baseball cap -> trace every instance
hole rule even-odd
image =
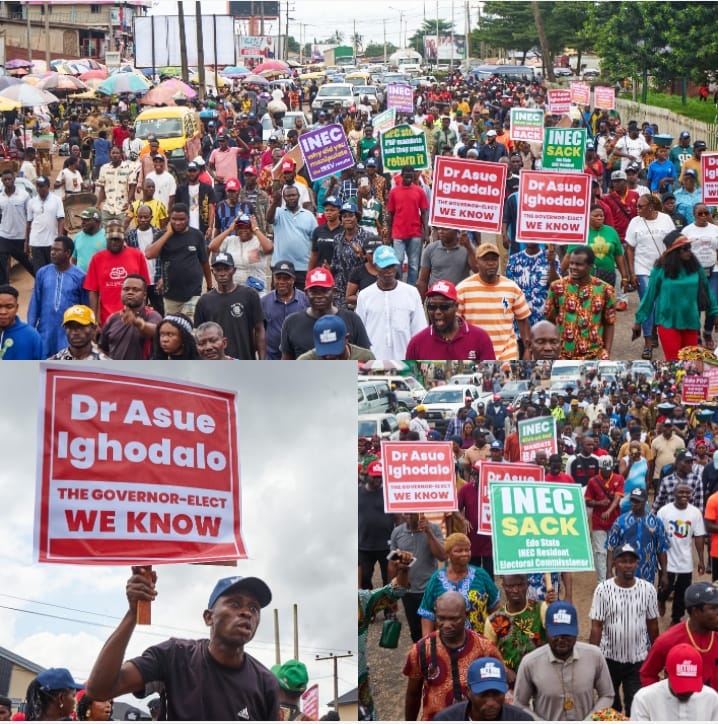
[[[147,137],[147,141],[149,142],[153,142],[158,140],[155,134],[149,134]]]
[[[342,204],[338,197],[334,195],[329,195],[331,196],[326,197],[324,201],[324,206],[332,206],[336,208],[342,208]]]
[[[49,185],[49,179],[45,176],[38,176],[36,180],[36,186],[40,186]]]
[[[693,146],[694,150],[698,149],[699,150],[706,150],[707,146],[706,142],[701,140],[698,140],[694,142]]]
[[[481,258],[488,254],[499,254],[497,247],[493,244],[486,242],[480,244],[477,248],[475,254],[477,258]]]
[[[674,194],[670,192],[665,192],[661,197],[661,201],[664,203],[669,200],[675,200],[675,196]]]
[[[271,670],[278,680],[280,688],[286,691],[300,693],[305,691],[309,680],[307,669],[304,663],[297,660],[291,659],[280,665],[271,666]]]
[[[680,139],[683,139],[690,138],[690,133],[687,131],[682,131],[679,136]]]
[[[611,181],[620,180],[627,180],[627,177],[625,172],[621,170],[616,170],[611,173]]]
[[[692,454],[689,450],[685,450],[678,453],[675,458],[676,461],[688,461],[692,462],[694,458]]]
[[[83,305],[74,305],[65,310],[63,317],[63,326],[70,322],[75,322],[85,326],[97,324],[94,312],[90,307]]]
[[[81,219],[86,219],[100,220],[101,216],[100,212],[97,208],[93,207],[87,207],[81,214]]]
[[[269,136],[268,140],[271,141],[277,141],[279,140],[279,136],[277,134],[273,133]]]
[[[575,607],[568,602],[559,600],[549,605],[546,611],[545,622],[546,631],[550,636],[554,637],[563,635],[568,636],[578,636],[577,612]]]
[[[217,136],[217,140],[220,141],[224,140],[228,140],[228,138],[226,134],[224,133],[222,133]]]
[[[240,191],[240,184],[238,179],[234,177],[228,179],[225,183],[225,191]]]
[[[114,227],[106,228],[106,240],[115,239],[120,239],[124,240],[125,236],[121,227]]]
[[[226,252],[218,252],[212,262],[212,266],[223,265],[230,267],[234,267],[235,263],[232,255]]]
[[[385,245],[383,245],[375,251],[373,257],[373,264],[379,268],[385,268],[394,265],[399,265],[399,261],[392,247]]]
[[[488,137],[492,137],[497,135],[497,133],[495,130],[491,129],[492,130],[487,131],[486,136]]]
[[[343,203],[340,209],[340,213],[348,213],[357,214],[357,207],[355,203],[351,201]]]
[[[634,162],[630,162],[626,167],[626,172],[630,171],[633,172],[637,172],[640,170],[640,166],[638,163]]]
[[[192,158],[192,163],[194,163],[199,167],[205,166],[205,162],[202,156],[198,156],[193,159]]]
[[[198,166],[194,161],[190,161],[187,165],[187,170],[198,170],[199,167]]]
[[[647,499],[647,491],[643,488],[634,488],[631,492],[629,496],[629,500],[636,501],[645,502]]]
[[[295,170],[296,164],[294,160],[290,158],[286,158],[282,163],[281,168],[282,172]]]
[[[315,267],[306,274],[305,285],[305,290],[312,287],[331,288],[335,286],[335,281],[331,271],[322,267]]]
[[[362,163],[357,163],[355,167],[355,170],[360,172],[365,171],[366,166]]]
[[[609,470],[613,468],[614,462],[613,458],[609,455],[601,456],[599,460],[599,467],[602,469],[609,469]]]
[[[294,266],[292,262],[288,261],[279,261],[273,269],[273,273],[276,274],[280,273],[282,274],[286,274],[296,279],[296,271]]]
[[[693,178],[697,178],[697,172],[693,169],[686,169],[683,173],[684,177],[689,175],[695,177]]]
[[[467,684],[472,693],[477,694],[481,694],[487,691],[498,691],[505,694],[508,690],[508,685],[506,671],[505,667],[501,661],[493,657],[481,657],[472,662],[467,669]]]
[[[164,161],[165,160],[165,156],[163,154],[159,153],[153,155],[153,161],[156,160],[160,160]]]
[[[415,406],[414,411],[417,412],[425,412],[427,411],[427,407],[421,404],[419,404]]]
[[[437,280],[427,291],[426,296],[435,295],[441,295],[455,302],[459,301],[454,284],[446,280]]]
[[[701,655],[693,646],[687,643],[674,645],[667,654],[665,666],[672,692],[679,695],[683,694],[700,692],[703,688],[703,664]]]
[[[503,447],[500,441],[496,440],[490,444],[490,449],[495,450],[503,450]]]
[[[718,589],[713,583],[707,582],[701,582],[690,585],[686,590],[684,596],[684,601],[686,608],[704,604],[718,604]]]
[[[324,315],[314,323],[313,332],[314,346],[317,356],[325,356],[329,355],[334,356],[341,354],[345,350],[347,330],[346,325],[342,319],[336,315]]]
[[[383,477],[383,466],[381,460],[373,460],[367,467],[367,475],[374,477]]]
[[[243,173],[246,175],[257,175],[257,171],[255,167],[251,165],[248,166],[243,169]]]
[[[208,608],[211,609],[219,598],[232,592],[241,590],[245,590],[254,595],[262,608],[266,607],[272,601],[272,595],[270,589],[264,581],[256,577],[249,577],[235,576],[233,577],[223,578],[218,581],[209,597]]]
[[[376,167],[377,163],[376,159],[372,158],[369,158],[366,162],[366,167]]]
[[[372,253],[378,248],[384,244],[381,239],[377,237],[371,237],[366,239],[363,245],[363,250],[367,253],[371,252]]]
[[[629,543],[625,543],[625,544],[616,549],[614,553],[614,559],[619,557],[623,555],[629,554],[635,556],[636,558],[640,558],[639,554],[636,551]]]
[[[77,691],[84,689],[84,684],[75,682],[69,670],[65,668],[49,668],[42,672],[36,677],[36,681],[43,689],[51,691],[56,691],[64,689],[73,689]]]

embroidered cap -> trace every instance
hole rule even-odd
[[[703,664],[701,655],[694,647],[687,643],[683,643],[674,646],[667,654],[665,667],[668,677],[671,690],[676,694],[696,693],[701,691],[703,687]]]
[[[549,605],[546,611],[545,622],[546,631],[551,637],[563,636],[578,636],[577,610],[572,604],[559,600]]]
[[[467,684],[473,694],[481,694],[488,691],[498,691],[505,694],[508,690],[507,676],[505,667],[500,660],[492,657],[481,657],[472,662],[467,670]]]

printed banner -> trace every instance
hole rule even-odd
[[[539,482],[544,480],[544,469],[540,465],[517,463],[494,463],[482,460],[480,467],[479,490],[479,519],[477,523],[476,533],[491,534],[491,518],[489,490],[493,483],[510,481]]]
[[[558,452],[555,419],[550,416],[519,421],[517,425],[521,462],[533,463],[537,451],[546,451],[547,456]]]
[[[381,134],[380,144],[383,166],[385,171],[400,171],[404,165],[410,164],[416,169],[423,169],[429,167],[429,158],[426,135],[423,131],[418,131],[408,124],[402,124],[392,128]]]
[[[458,510],[454,461],[451,442],[416,442],[382,441],[381,448],[382,452],[384,507],[386,513],[415,513]]]
[[[704,152],[701,156],[701,182],[702,200],[704,204],[711,205],[718,205],[718,153],[715,152],[711,153]]]
[[[571,91],[568,89],[549,89],[547,92],[548,110],[551,114],[558,115],[568,114],[571,109]]]
[[[524,481],[495,482],[490,489],[491,518],[499,522],[492,530],[494,569],[497,575],[540,573],[555,571],[570,572],[593,570],[592,550],[582,486],[551,483],[528,483]]]
[[[590,93],[591,89],[589,84],[581,81],[574,81],[570,83],[571,102],[581,105],[590,105]]]
[[[414,94],[412,86],[408,84],[392,84],[386,86],[386,92],[387,108],[394,108],[397,112],[414,113]]]
[[[451,228],[500,233],[507,173],[507,165],[500,163],[472,161],[446,156],[437,156],[434,163],[433,186],[431,197],[430,225]]]
[[[344,130],[341,124],[329,124],[304,133],[299,136],[299,145],[311,180],[315,181],[354,166],[355,161]]]
[[[314,684],[304,692],[301,694],[302,712],[307,719],[315,721],[319,719],[319,684]]]
[[[709,399],[709,389],[711,380],[706,376],[687,375],[682,378],[681,385],[681,399],[684,405],[698,405]]]
[[[374,131],[373,132],[374,137],[377,137],[380,133],[384,133],[395,125],[396,119],[396,108],[390,108],[373,117],[372,122]]]
[[[708,367],[704,370],[703,375],[709,380],[708,395],[708,399],[711,400],[718,395],[718,368],[712,367]]]
[[[587,238],[590,203],[591,176],[583,173],[549,173],[523,170],[520,175],[518,202],[517,241],[522,243],[531,242],[562,244],[584,244]]]
[[[587,129],[549,127],[545,129],[543,148],[542,171],[559,171],[580,173],[584,172],[585,154],[587,139]]]
[[[544,112],[540,109],[511,108],[510,113],[510,139],[516,141],[526,141],[534,143],[542,143],[544,135]]]
[[[147,376],[115,374],[48,364],[44,365],[40,401],[35,540],[36,556],[41,563],[136,564],[232,561],[247,557],[240,533],[240,488],[237,442],[236,393]]]
[[[275,38],[268,36],[256,36],[238,35],[238,47],[239,55],[245,57],[272,57],[274,50],[274,46]]]
[[[594,89],[594,106],[597,108],[607,110],[615,110],[615,93],[613,87],[607,86],[596,86]]]

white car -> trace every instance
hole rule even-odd
[[[556,67],[552,69],[555,77],[573,77],[573,72],[570,68],[564,67]]]
[[[307,128],[310,124],[305,114],[301,111],[287,111],[282,120],[282,127],[281,134],[284,138],[288,130],[296,128],[295,123],[296,118],[301,118],[303,127]],[[272,119],[267,112],[261,117],[262,133],[262,140],[266,143],[270,136],[279,132],[274,127]]]
[[[399,440],[399,427],[397,419],[393,414],[385,413],[378,414],[371,414],[359,415],[358,420],[358,436],[370,438],[377,434],[381,439],[390,440]]]
[[[470,397],[474,408],[480,396],[480,390],[474,385],[465,384],[461,385],[452,385],[448,384],[428,390],[421,403],[427,410],[424,418],[432,428],[436,428],[443,434],[451,418],[455,416],[457,411],[464,406],[466,397]]]
[[[601,74],[599,70],[594,68],[586,68],[582,74],[582,80],[593,80],[600,77]]]

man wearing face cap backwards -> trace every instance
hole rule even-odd
[[[203,618],[209,629],[209,638],[197,640],[171,639],[150,647],[140,656],[123,662],[125,651],[136,624],[138,601],[153,601],[156,597],[156,572],[136,567],[126,586],[129,609],[100,652],[88,680],[86,690],[90,698],[106,700],[131,692],[143,697],[151,692],[144,689],[151,682],[161,682],[164,689],[160,719],[209,721],[224,720],[279,720],[279,688],[276,677],[255,658],[245,652],[245,646],[254,636],[260,620],[260,611],[271,602],[271,591],[265,582],[258,578],[237,576],[220,579],[211,593]]]

